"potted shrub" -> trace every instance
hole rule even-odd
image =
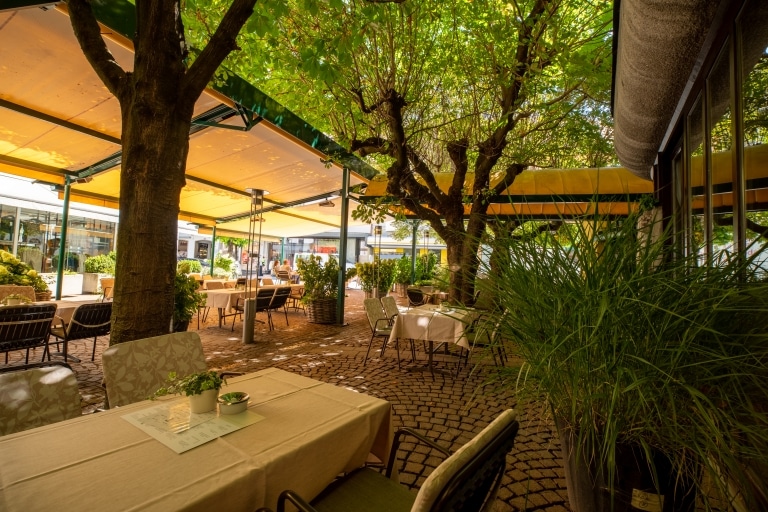
[[[356,263],[355,267],[361,289],[365,292],[365,297],[370,298],[376,285],[375,274],[375,267],[373,263],[367,262]]]
[[[654,506],[643,510],[691,510],[693,494],[684,485],[716,488],[721,496],[735,500],[735,490],[750,510],[759,510],[749,476],[750,466],[768,461],[768,365],[768,283],[755,273],[756,266],[736,258],[722,258],[716,266],[701,265],[699,255],[668,257],[671,237],[637,233],[632,217],[613,230],[606,220],[571,224],[554,236],[514,233],[509,238],[495,240],[499,265],[486,269],[490,279],[485,280],[500,309],[490,319],[521,364],[504,369],[506,381],[520,399],[545,400],[551,410],[562,442],[569,498],[573,511],[629,510],[631,500],[643,498]],[[711,493],[698,493],[706,505]]]
[[[170,372],[165,385],[156,391],[151,398],[154,398],[171,394],[184,394],[190,398],[190,409],[192,413],[202,413],[214,410],[216,406],[218,392],[225,381],[216,371],[206,371],[183,376],[179,376],[174,372]]]
[[[337,322],[337,310],[338,282],[340,269],[336,258],[331,258],[323,265],[320,258],[312,256],[297,260],[297,270],[304,285],[305,294],[302,300],[306,307],[309,322],[326,324]]]
[[[372,296],[375,289],[378,297],[387,295],[394,281],[396,272],[396,262],[393,260],[381,260],[377,257],[373,263],[368,262],[355,264],[362,290],[366,293],[366,299]]]
[[[114,276],[115,272],[116,257],[113,250],[109,255],[99,255],[88,257],[84,263],[83,288],[83,293],[99,293],[99,282],[100,278],[105,277]]]
[[[191,320],[197,312],[199,307],[204,305],[208,296],[204,293],[198,293],[197,291],[199,284],[194,278],[178,272],[175,276],[174,287],[174,303],[173,326],[173,332],[186,331]]]

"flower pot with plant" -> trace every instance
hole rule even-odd
[[[637,497],[653,503],[653,510],[692,510],[694,493],[682,484],[695,488],[705,506],[714,492],[728,501],[742,500],[748,510],[762,509],[750,478],[750,469],[768,461],[768,329],[768,282],[757,274],[759,267],[739,258],[722,258],[713,266],[702,265],[698,254],[669,256],[667,248],[675,246],[667,233],[656,239],[650,234],[637,233],[632,216],[619,225],[604,219],[563,224],[556,235],[521,231],[492,243],[497,250],[492,256],[502,264],[486,269],[488,289],[495,297],[499,312],[490,319],[520,364],[505,369],[504,381],[515,388],[518,399],[547,404],[541,409],[551,411],[562,442],[570,504],[573,511],[629,510]]]
[[[395,281],[398,295],[402,298],[406,298],[406,289],[411,284],[412,270],[412,261],[410,257],[404,254],[396,263]]]
[[[175,275],[174,288],[174,303],[173,326],[173,332],[186,331],[189,323],[200,307],[204,305],[208,296],[204,293],[198,293],[197,291],[199,284],[195,278],[182,274],[178,273]]]
[[[166,385],[157,390],[152,396],[152,398],[174,394],[182,394],[190,397],[190,410],[194,413],[203,413],[211,411],[216,408],[217,396],[220,389],[225,382],[224,378],[214,371],[206,371],[183,376],[179,376],[174,372],[170,372],[166,381]]]
[[[108,254],[99,255],[88,257],[84,263],[83,288],[83,293],[99,293],[99,284],[101,278],[114,276],[115,272],[116,258],[116,253],[113,251]]]
[[[27,304],[33,302],[27,297],[22,295],[16,294],[9,294],[3,299],[2,304],[10,306],[15,305]]]
[[[308,322],[327,324],[336,322],[337,310],[338,282],[340,269],[337,260],[331,256],[324,265],[319,257],[312,256],[297,260],[297,270],[304,285],[305,293],[301,301],[306,305]]]

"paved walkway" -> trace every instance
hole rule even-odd
[[[492,365],[481,361],[462,369],[458,378],[436,373],[434,381],[429,372],[407,371],[405,367],[410,365],[410,354],[401,353],[404,369],[398,370],[395,350],[388,348],[382,359],[372,348],[372,357],[364,367],[363,361],[370,337],[370,330],[362,307],[363,291],[348,289],[345,307],[345,326],[309,324],[302,312],[288,312],[288,327],[282,313],[274,315],[275,331],[269,331],[264,324],[257,324],[254,345],[242,345],[242,321],[236,321],[234,331],[230,330],[232,317],[225,328],[219,328],[214,311],[198,331],[195,319],[189,328],[200,333],[209,367],[213,369],[251,372],[272,366],[388,400],[393,406],[395,427],[406,426],[418,429],[453,450],[460,447],[506,408],[516,408],[521,426],[508,461],[508,469],[499,492],[495,511],[538,511],[567,512],[568,508],[558,439],[546,408],[539,404],[524,406],[517,403],[511,389],[500,390],[485,381],[496,371]],[[100,352],[108,345],[108,337],[98,339],[95,363],[90,361],[91,342],[74,342],[69,350],[82,359],[82,363],[74,363],[86,414],[103,403],[104,395],[101,385]],[[441,459],[418,445],[404,444],[398,454],[401,483],[417,488]],[[435,365],[455,371],[455,362],[443,361]],[[23,352],[11,354],[14,363],[23,362]],[[30,360],[39,360],[36,353],[30,355]]]

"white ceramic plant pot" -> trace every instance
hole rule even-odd
[[[214,389],[203,391],[201,394],[189,396],[190,404],[190,409],[192,413],[204,413],[212,411],[216,408],[218,389]]]
[[[10,298],[6,299],[6,304],[9,306],[22,304],[22,300],[21,299],[13,298]]]

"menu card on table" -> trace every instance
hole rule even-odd
[[[160,403],[155,406],[130,413],[122,416],[125,420],[153,437],[178,453],[182,453],[219,437],[235,431],[264,419],[264,417],[249,410],[234,415],[221,415],[215,410],[207,413],[195,414],[190,411],[189,400],[181,399]]]

